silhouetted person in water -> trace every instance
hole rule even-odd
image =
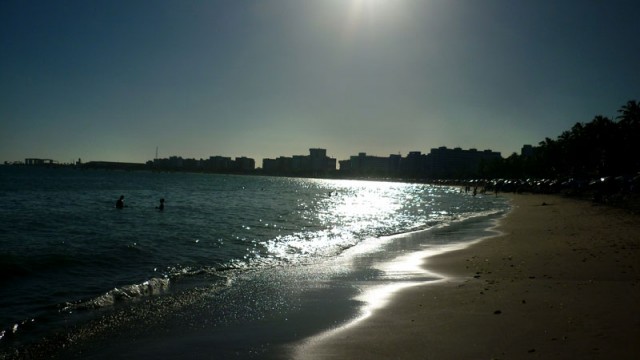
[[[164,198],[161,198],[160,201],[160,205],[156,207],[158,210],[163,211],[164,209],[164,200],[165,202]]]
[[[121,209],[124,208],[124,197],[122,194],[119,199],[117,201],[115,206],[117,209]]]

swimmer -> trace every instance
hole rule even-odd
[[[122,194],[119,199],[117,201],[115,206],[117,209],[121,209],[124,208],[124,197]]]

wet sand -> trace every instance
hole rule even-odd
[[[390,304],[363,321],[307,340],[296,349],[296,357],[302,359],[549,359],[640,359],[640,216],[629,214],[621,210],[552,195],[507,195],[512,197],[513,210],[498,225],[502,235],[490,238],[464,249],[425,259],[424,268],[446,276],[445,280],[405,289],[394,295]]]

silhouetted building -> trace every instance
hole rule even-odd
[[[172,168],[180,168],[183,166],[184,160],[182,157],[176,156],[170,156],[168,160],[167,161],[167,165]]]
[[[187,159],[183,159],[182,162],[181,167],[191,170],[198,170],[202,168],[203,163],[202,159],[198,160],[193,158],[189,158]]]
[[[309,158],[310,162],[311,171],[315,173],[328,171],[330,170],[335,170],[335,161],[332,169],[330,167],[329,159],[326,154],[326,149],[313,148],[309,150],[310,152]]]
[[[282,156],[275,159],[266,159],[268,158],[263,159],[263,164],[262,168],[265,173],[270,174],[287,174],[292,172],[292,157],[287,157]]]
[[[300,175],[306,173],[311,173],[312,171],[311,160],[309,156],[299,155],[293,155],[291,163],[291,170],[296,174]]]
[[[292,157],[279,157],[276,159],[263,159],[263,164],[262,168],[264,173],[268,174],[281,175],[318,176],[323,176],[335,172],[336,166],[336,159],[327,157],[325,149],[310,149],[310,155],[295,155]]]
[[[250,158],[244,157],[236,157],[235,162],[236,168],[241,171],[251,171],[255,170],[255,160]]]
[[[234,162],[230,157],[216,156],[210,156],[209,159],[184,159],[178,156],[172,156],[167,159],[154,159],[152,165],[153,169],[168,170],[176,170],[199,171],[225,173],[249,172],[255,170],[255,160],[247,157],[237,157]]]
[[[350,160],[340,161],[340,169],[341,173],[348,176],[365,177],[387,177],[396,174],[398,169],[400,155],[392,155],[388,157],[371,156],[361,151],[357,156],[351,156]]]
[[[26,158],[25,161],[25,165],[33,166],[44,165],[50,165],[55,164],[58,162],[55,160],[50,159],[30,158]]]
[[[206,160],[205,168],[209,170],[216,171],[230,171],[233,167],[233,162],[230,157],[216,156],[210,156],[208,160]]]
[[[392,154],[389,158],[389,172],[391,175],[399,173],[400,169],[401,163],[402,158],[400,154],[396,154],[396,155]]]
[[[114,170],[143,170],[147,168],[147,165],[142,163],[113,162],[105,161],[91,161],[82,164],[81,167],[84,169],[91,169]]]
[[[521,150],[521,156],[526,157],[530,157],[534,156],[537,148],[531,145],[523,145],[523,146]]]
[[[432,179],[455,178],[465,178],[478,176],[482,162],[487,162],[501,159],[500,153],[489,150],[479,151],[475,149],[463,150],[461,148],[449,149],[442,147],[433,150],[428,154],[423,154],[419,151],[411,151],[404,158],[399,155],[391,155],[387,158],[370,156],[363,152],[355,156],[351,156],[349,160],[340,161],[340,172],[342,176],[367,177],[393,177],[409,179]]]
[[[412,151],[404,158],[400,158],[398,167],[399,169],[399,175],[404,178],[415,178],[413,179],[423,178],[426,176],[427,164],[427,155],[423,154],[419,151]]]
[[[428,177],[441,179],[446,178],[465,178],[474,177],[479,175],[480,167],[481,163],[501,159],[500,153],[489,150],[479,151],[476,149],[463,150],[458,147],[451,149],[444,147],[430,149],[429,162]]]

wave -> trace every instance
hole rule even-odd
[[[498,215],[504,215],[508,209],[492,209],[490,210],[486,210],[482,211],[474,212],[463,213],[459,214],[452,219],[452,221],[457,222],[481,218],[486,218]]]
[[[108,291],[104,294],[92,299],[75,303],[66,303],[62,310],[64,312],[74,310],[83,310],[96,309],[114,305],[119,302],[123,302],[141,298],[147,296],[156,295],[160,295],[168,291],[171,281],[167,278],[153,278],[142,283],[118,287]]]
[[[90,310],[108,307],[121,303],[139,300],[146,297],[163,295],[172,292],[176,292],[185,289],[192,288],[200,284],[209,284],[214,283],[229,286],[231,279],[227,276],[220,275],[220,271],[233,270],[234,266],[221,269],[217,269],[208,267],[194,269],[189,267],[183,268],[175,268],[170,271],[171,275],[160,278],[152,278],[141,283],[122,286],[114,288],[99,296],[87,300],[83,300],[73,303],[65,303],[61,311],[64,312],[75,310]],[[194,278],[197,279],[189,281]]]

